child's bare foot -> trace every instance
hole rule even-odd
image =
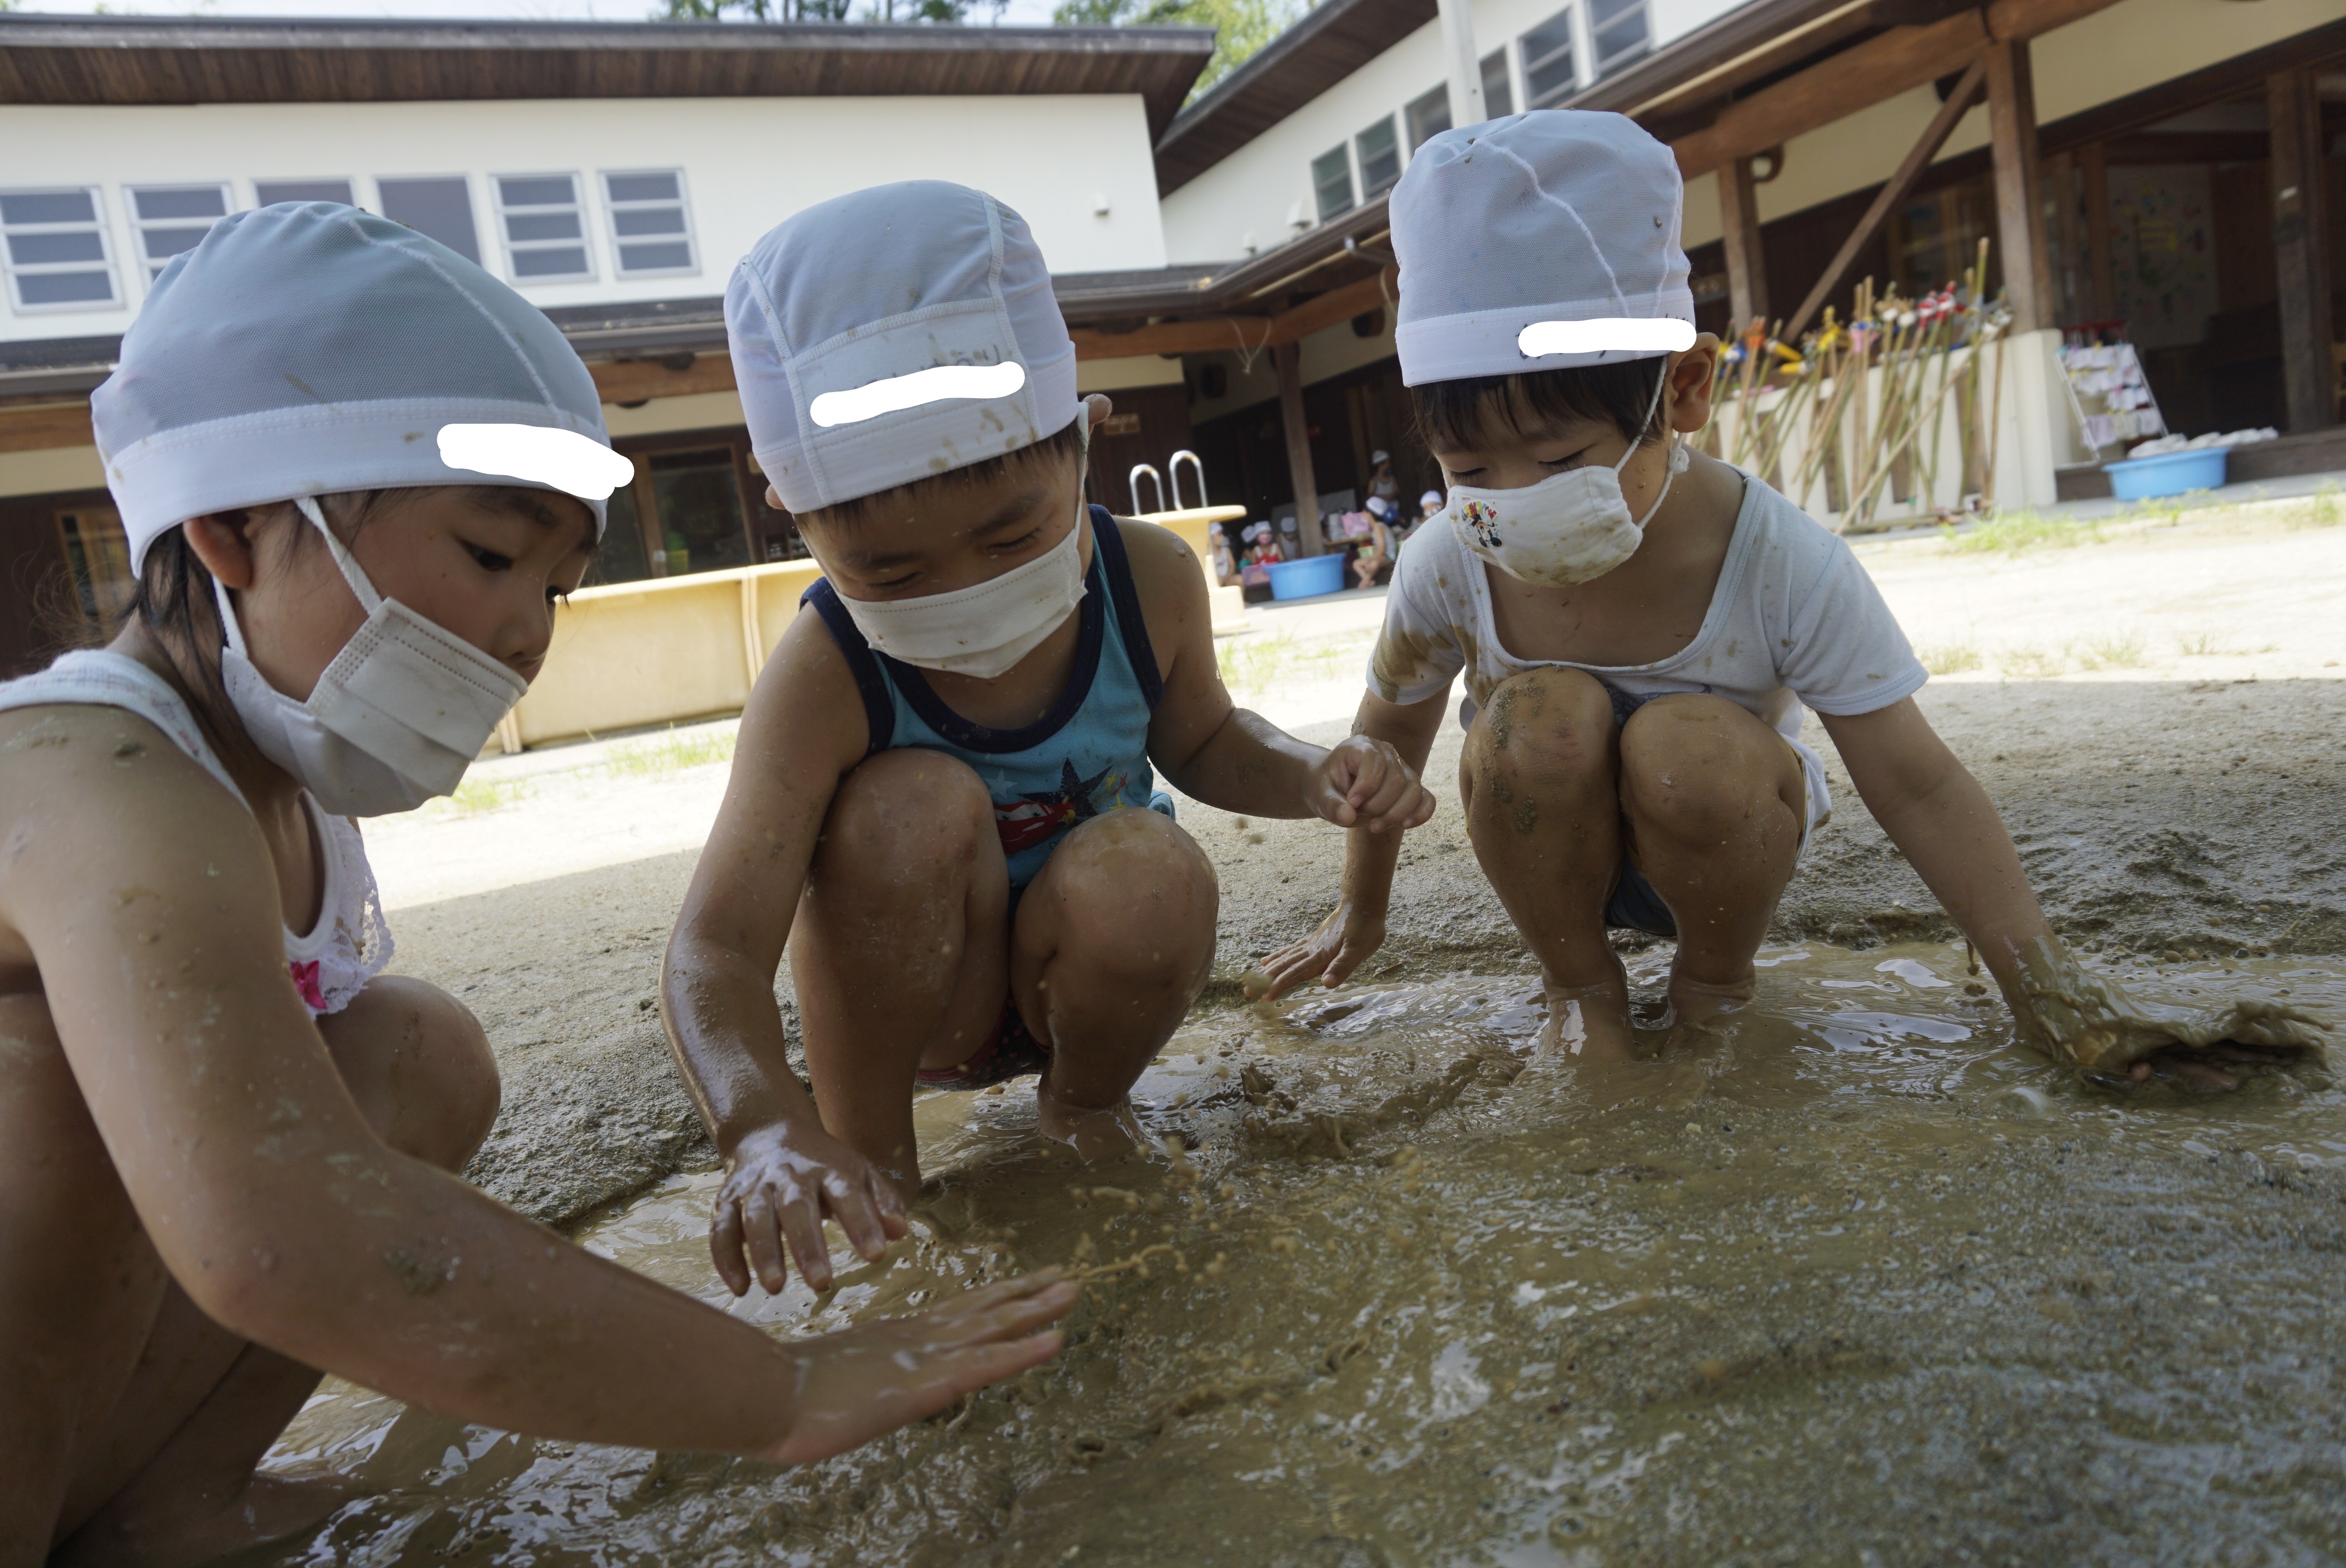
[[[353,1487],[340,1477],[290,1477],[254,1473],[230,1493],[171,1492],[136,1481],[70,1537],[49,1560],[52,1568],[76,1568],[83,1564],[118,1568],[187,1568],[296,1536],[324,1521],[352,1495]]]
[[[1103,1108],[1078,1106],[1054,1097],[1046,1078],[1038,1084],[1036,1098],[1039,1127],[1044,1135],[1071,1147],[1086,1166],[1139,1148],[1156,1146],[1140,1125],[1127,1097],[1120,1096],[1113,1105]]]
[[[1556,1063],[1575,1060],[1617,1062],[1633,1059],[1634,1035],[1629,1018],[1626,975],[1591,985],[1543,987],[1549,1012],[1534,1054],[1535,1062]]]
[[[1672,1043],[1724,1033],[1737,1015],[1748,1010],[1756,998],[1756,976],[1726,984],[1701,982],[1673,974],[1668,991],[1668,1009],[1664,1021]]]

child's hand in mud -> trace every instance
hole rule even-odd
[[[1355,734],[1331,748],[1313,772],[1307,791],[1307,803],[1315,814],[1342,828],[1363,827],[1373,832],[1414,829],[1431,818],[1437,801],[1391,744]]]
[[[2075,1063],[2088,1077],[2141,1082],[2164,1070],[2196,1088],[2231,1089],[2239,1083],[2234,1066],[2321,1058],[2327,1048],[2320,1021],[2278,1003],[2247,998],[2200,1009],[2142,1001],[2106,978],[2090,974],[2054,939],[2025,943],[2019,951],[2021,995],[2014,1003],[2022,1035],[2050,1054]]]
[[[1244,987],[1250,1000],[1273,1000],[1292,988],[1315,980],[1327,989],[1338,986],[1380,947],[1387,932],[1382,911],[1369,911],[1348,901],[1339,906],[1311,934],[1264,958],[1259,975],[1250,977]]]
[[[834,1219],[860,1255],[875,1263],[884,1255],[887,1242],[907,1233],[902,1198],[889,1177],[859,1153],[817,1126],[779,1123],[745,1135],[728,1158],[728,1176],[715,1203],[709,1239],[715,1266],[735,1296],[747,1294],[753,1271],[768,1291],[779,1294],[786,1283],[785,1247],[811,1287],[827,1290],[833,1276],[822,1222]]]
[[[1039,1364],[1060,1349],[1061,1334],[1049,1327],[1070,1311],[1081,1292],[1053,1268],[963,1294],[912,1317],[882,1319],[788,1345],[799,1364],[799,1399],[788,1436],[760,1458],[786,1466],[813,1462],[849,1451],[882,1434],[940,1410],[963,1395]]]

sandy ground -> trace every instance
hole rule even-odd
[[[1609,1075],[1523,1067],[1540,1013],[1529,967],[1448,811],[1405,850],[1388,953],[1345,992],[1250,1009],[1236,985],[1254,957],[1317,921],[1334,895],[1341,845],[1331,829],[1181,809],[1222,875],[1221,957],[1210,992],[1135,1094],[1144,1117],[1189,1147],[1184,1161],[1085,1171],[1035,1136],[1028,1095],[930,1096],[917,1107],[928,1184],[916,1236],[821,1303],[800,1288],[727,1303],[705,1255],[709,1152],[666,1059],[652,1003],[661,944],[725,779],[726,725],[495,760],[465,797],[370,833],[407,970],[454,990],[483,1016],[505,1071],[505,1114],[471,1175],[490,1191],[641,1269],[785,1334],[892,1308],[1015,1268],[1137,1261],[1094,1281],[1056,1362],[854,1454],[807,1471],[526,1440],[454,1423],[331,1382],[278,1454],[351,1474],[366,1495],[270,1564],[1138,1564],[1209,1568],[1541,1564],[2346,1563],[2338,1259],[2346,1253],[2346,1090],[2319,1072],[2259,1076],[2231,1095],[2107,1095],[2018,1046],[1993,995],[1973,996],[1947,922],[1834,771],[1840,809],[1814,840],[1762,956],[1761,1007],[1733,1033]],[[1933,538],[1862,544],[1859,553],[1941,675],[1919,700],[2002,806],[2055,921],[2106,972],[2174,1001],[2243,993],[2346,1017],[2345,520],[2320,499],[2147,521],[2006,525],[1960,548]],[[1221,656],[1241,700],[1311,737],[1343,732],[1380,606],[1365,595],[1260,611]],[[1638,1006],[1651,1014],[1669,950],[1629,951]],[[1456,729],[1436,749],[1434,777],[1454,776]]]

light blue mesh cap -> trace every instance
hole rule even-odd
[[[1629,361],[1666,351],[1637,345],[1662,321],[1683,321],[1690,342],[1694,304],[1682,243],[1683,184],[1671,150],[1625,116],[1601,112],[1545,109],[1441,132],[1419,148],[1390,199],[1392,242],[1399,266],[1396,344],[1406,385]],[[1524,332],[1550,324],[1623,323],[1606,348],[1526,354]]]
[[[558,491],[556,484],[448,466],[437,439],[445,425],[527,425],[573,433],[608,448],[599,398],[587,370],[551,321],[510,288],[441,244],[400,224],[336,203],[284,204],[229,216],[165,269],[123,341],[117,370],[91,395],[96,437],[137,567],[152,540],[191,516],[351,490],[498,483]],[[582,494],[601,529],[606,503]]]
[[[1043,256],[1022,218],[984,192],[944,181],[906,181],[856,191],[803,209],[765,234],[736,269],[725,296],[729,341],[753,452],[788,511],[811,512],[1033,445],[1062,430],[1076,416],[1076,357]],[[924,397],[917,402],[827,424],[821,401],[944,368],[1015,366],[1022,371],[1015,391]]]

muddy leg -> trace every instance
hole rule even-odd
[[[305,1530],[332,1510],[344,1494],[338,1483],[257,1476],[253,1469],[320,1380],[319,1372],[211,1324],[151,1260],[161,1288],[144,1340],[126,1345],[129,1376],[107,1415],[76,1454],[75,1471],[57,1515],[55,1564],[167,1565],[196,1563]],[[460,1003],[423,982],[387,975],[372,983],[343,1013],[320,1020],[320,1030],[368,1125],[391,1146],[453,1171],[461,1168],[485,1136],[496,1115],[500,1090],[495,1063],[479,1025]],[[128,1214],[128,1203],[107,1163],[103,1200]],[[155,1257],[141,1231],[137,1245],[147,1261]]]
[[[1211,864],[1187,833],[1157,811],[1124,809],[1083,823],[1060,844],[1021,900],[1012,952],[1013,986],[1028,1028],[1054,1052],[1037,1091],[1041,1128],[1089,1161],[1117,1151],[1142,1133],[1125,1095],[1178,1026],[1210,973],[1219,894]]]
[[[1462,752],[1461,789],[1469,835],[1483,870],[1542,969],[1550,1011],[1541,1051],[1626,1059],[1631,1044],[1626,975],[1606,936],[1602,914],[1623,853],[1617,781],[1616,721],[1608,694],[1597,680],[1579,671],[1549,668],[1527,672],[1501,684],[1477,714]]]
[[[1806,787],[1799,759],[1779,735],[1742,708],[1720,697],[1686,694],[1654,699],[1632,716],[1621,732],[1620,800],[1628,821],[1636,863],[1670,910],[1679,935],[1669,990],[1673,1015],[1685,1023],[1735,1011],[1749,1001],[1755,986],[1754,955],[1797,860],[1805,820]]]
[[[916,1069],[953,1067],[973,1056],[993,1035],[1008,996],[1007,880],[989,795],[974,770],[936,751],[906,748],[879,753],[851,773],[833,799],[792,934],[790,953],[810,1074],[825,1127],[882,1168],[909,1199],[918,1189],[919,1175],[911,1105]]]

